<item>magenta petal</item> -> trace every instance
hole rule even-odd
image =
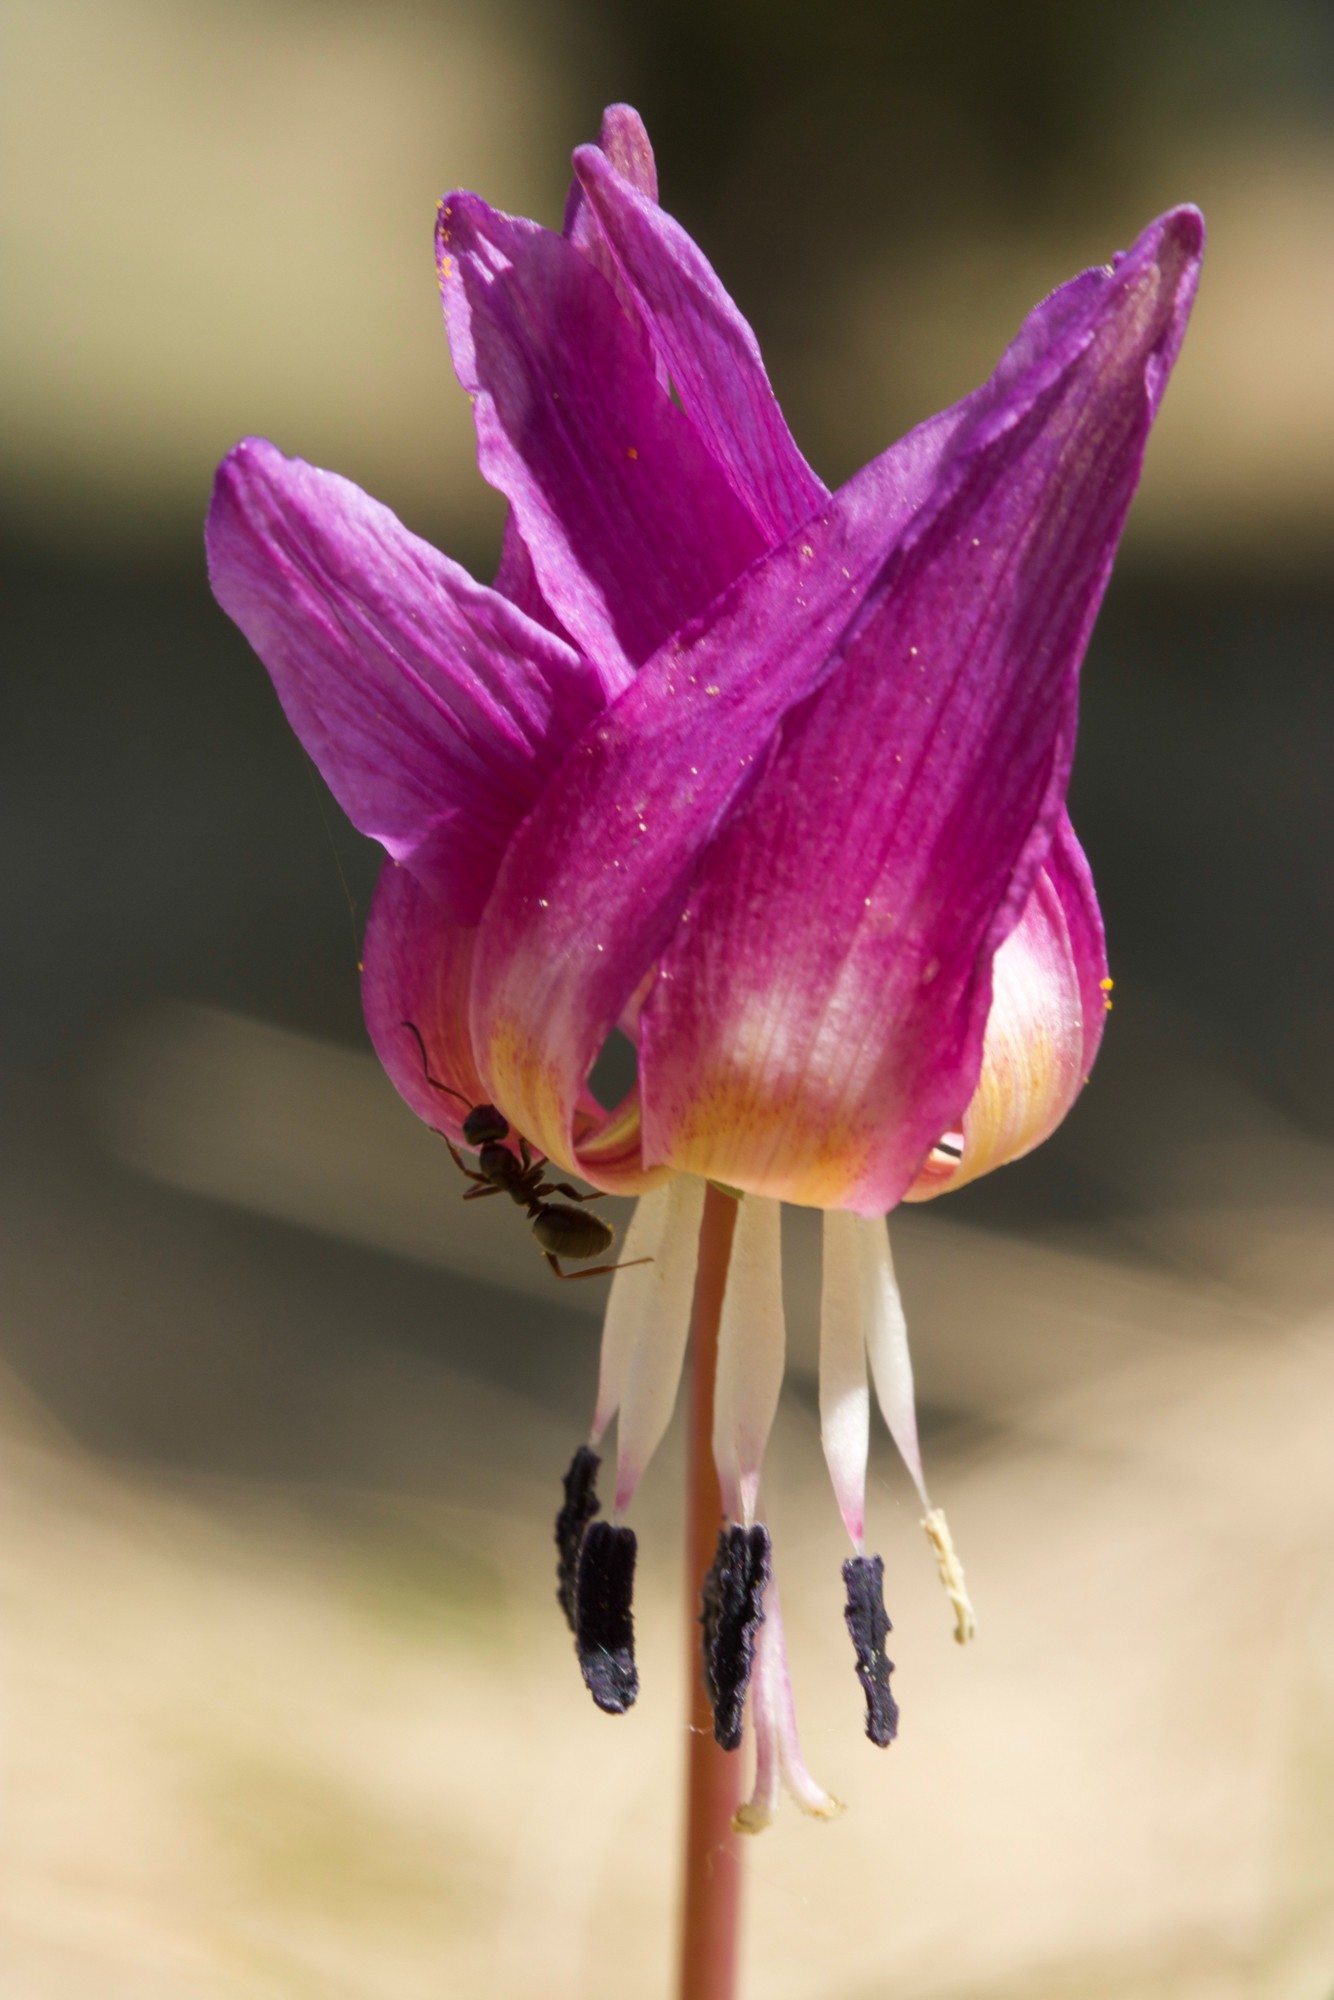
[[[819,693],[785,724],[777,752],[746,805],[713,845],[641,1017],[640,1068],[644,1157],[758,1192],[873,1214],[899,1201],[936,1137],[958,1123],[978,1078],[993,955],[1020,916],[1061,817],[1074,733],[1076,674],[1142,460],[1145,440],[1194,290],[1202,237],[1198,216],[1185,209],[1155,223],[1113,270],[1087,275],[1037,311],[946,455],[931,499],[902,536]]]
[[[578,654],[403,527],[392,513],[348,481],[284,456],[263,439],[237,445],[219,469],[206,535],[213,591],[268,667],[289,720],[351,820],[427,883],[443,909],[459,920],[476,920],[511,832],[605,697],[591,668]]]
[[[1082,1031],[1081,1082],[1088,1079],[1101,1045],[1109,1006],[1110,985],[1104,928],[1089,864],[1067,814],[1062,814],[1043,868],[1062,910],[1079,994]]]
[[[1019,919],[995,954],[979,1076],[957,1132],[931,1151],[904,1198],[922,1201],[959,1187],[1032,1150],[1061,1123],[1082,1091],[1100,1043],[1107,1005],[1102,929],[1088,867],[1065,815]]]
[[[574,1134],[587,1069],[673,934],[702,853],[763,770],[785,713],[811,693],[831,669],[839,640],[917,502],[952,428],[949,415],[898,444],[851,480],[815,520],[756,564],[693,626],[663,647],[583,740],[514,838],[484,917],[473,991],[473,1033],[490,1089],[519,1128],[550,1155],[574,1167]],[[586,1133],[578,1146],[578,1167],[602,1185],[637,1185],[638,1155],[627,1150],[623,1123],[611,1134]]]
[[[609,281],[624,311],[636,327],[661,383],[667,383],[666,367],[654,350],[651,335],[631,288],[624,277],[595,209],[590,203],[577,176],[571,186],[562,234]],[[629,105],[615,104],[604,112],[598,146],[587,150],[596,152],[611,176],[653,203],[657,198],[657,172],[651,145],[640,115]]]
[[[451,349],[459,378],[473,399],[482,472],[508,498],[541,592],[565,631],[598,662],[608,681],[623,686],[641,662],[740,573],[762,549],[761,537],[688,421],[667,394],[610,285],[571,244],[532,223],[498,214],[472,195],[459,193],[442,203],[436,240]]]
[[[369,915],[363,950],[362,999],[368,1030],[379,1059],[401,1096],[422,1120],[460,1143],[467,1109],[485,1101],[488,1095],[477,1073],[467,1029],[467,998],[477,931],[450,923],[418,881],[404,869],[387,862],[381,873]]]
[[[666,368],[654,352],[649,332],[619,271],[597,218],[576,179],[571,186],[562,234],[611,283],[621,305],[639,332],[640,341],[662,385],[667,386]],[[657,177],[651,145],[640,115],[626,104],[614,104],[604,112],[599,143],[616,172],[651,199],[656,199]],[[555,626],[554,616],[542,595],[516,519],[512,512],[506,520],[501,562],[495,581],[495,588],[543,624]]]
[[[754,334],[697,246],[681,227],[656,204],[651,191],[637,188],[607,155],[604,148],[582,147],[573,155],[576,173],[626,286],[646,320],[685,411],[756,522],[767,543],[777,543],[819,509],[828,494],[795,445],[769,382]]]

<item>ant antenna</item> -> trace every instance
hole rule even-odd
[[[426,1047],[421,1032],[413,1022],[404,1020],[399,1024],[412,1034],[417,1044],[422,1064],[425,1079],[430,1086],[440,1092],[453,1096],[461,1103],[468,1105],[468,1100],[463,1094],[439,1081],[431,1074]]]

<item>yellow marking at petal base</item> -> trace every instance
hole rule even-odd
[[[955,1614],[955,1641],[965,1645],[976,1636],[976,1619],[967,1590],[963,1568],[954,1547],[944,1511],[935,1507],[925,1517],[922,1524],[937,1561],[940,1577]]]
[[[842,1118],[800,1079],[783,1091],[767,1078],[732,1069],[699,1079],[676,1127],[668,1136],[666,1154],[674,1170],[692,1172],[737,1190],[820,1208],[849,1205],[863,1184],[872,1151],[866,1127]]]
[[[495,1022],[481,1068],[494,1099],[514,1128],[566,1171],[578,1171],[569,1144],[560,1075],[541,1044],[510,1017],[501,1017]]]
[[[643,1168],[639,1140],[639,1103],[635,1095],[599,1123],[576,1111],[572,1137],[561,1072],[551,1060],[544,1045],[510,1017],[502,1016],[494,1024],[483,1070],[486,1086],[513,1129],[563,1171],[574,1174],[611,1193],[642,1194],[670,1177],[675,1167],[667,1165]]]

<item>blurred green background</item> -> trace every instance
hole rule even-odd
[[[512,1215],[464,1230],[452,1170],[377,1076],[360,1031],[356,945],[376,867],[289,736],[261,668],[207,595],[199,533],[214,462],[247,431],[356,479],[483,576],[500,535],[440,330],[430,243],[436,196],[456,184],[557,225],[571,151],[619,96],[638,104],[656,141],[664,202],[699,239],[754,325],[799,443],[831,483],[983,377],[1029,304],[1181,199],[1198,201],[1211,227],[1204,286],[1087,668],[1073,810],[1104,896],[1117,1001],[1093,1088],[1042,1153],[897,1229],[935,1465],[983,1613],[979,1648],[956,1659],[894,1468],[875,1478],[908,1730],[888,1760],[863,1745],[837,1608],[838,1523],[821,1478],[813,1412],[810,1243],[793,1228],[793,1376],[773,1505],[792,1572],[792,1651],[812,1763],[852,1809],[833,1829],[786,1823],[755,1846],[749,1995],[1327,2000],[1334,1987],[1334,1715],[1327,1395],[1334,1369],[1334,821],[1329,773],[1334,733],[1334,13],[1312,0],[941,5],[465,0],[5,0],[0,21],[5,716],[0,851],[9,964],[0,999],[4,1675],[8,1684],[0,1944],[6,1998],[666,1994],[680,1751],[675,1482],[670,1450],[643,1501],[645,1700],[623,1726],[588,1714],[551,1601],[547,1538],[560,1468],[587,1421],[598,1301],[554,1294]]]

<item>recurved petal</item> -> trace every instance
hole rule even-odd
[[[663,359],[654,352],[651,335],[634,294],[620,270],[608,237],[576,174],[568,196],[562,234],[611,284],[620,304],[638,332],[660,382],[666,385],[667,375]],[[584,150],[595,152],[613,177],[653,202],[658,198],[656,166],[648,134],[638,113],[627,104],[614,104],[604,111],[598,145]]]
[[[785,721],[776,755],[708,853],[640,1020],[644,1158],[798,1202],[883,1213],[902,1197],[936,1138],[956,1126],[978,1083],[994,956],[1022,913],[1061,816],[1073,742],[1076,674],[1139,471],[1147,432],[1195,283],[1202,231],[1189,209],[1157,222],[1113,270],[1085,276],[1034,315],[1055,330],[1047,345],[1028,327],[949,448],[930,499],[898,542],[817,694]]]
[[[390,511],[344,479],[284,456],[263,439],[239,444],[220,466],[206,530],[212,588],[268,668],[289,721],[353,822],[416,873],[452,917],[476,920],[510,835],[580,731],[602,707],[603,689],[577,652],[404,528]]]
[[[1019,922],[996,953],[979,1080],[963,1117],[961,1130],[931,1152],[904,1198],[921,1201],[960,1186],[1032,1150],[1060,1124],[1084,1086],[1100,1044],[1107,1007],[1105,993],[1106,959],[1101,922],[1087,863],[1065,816]]]
[[[597,662],[608,686],[622,686],[658,645],[705,606],[761,552],[763,539],[693,428],[659,381],[637,332],[605,278],[572,244],[532,223],[498,214],[472,194],[456,193],[441,204],[436,246],[455,372],[473,400],[482,474],[508,498],[542,595],[566,632]]]
[[[606,151],[604,147],[582,147],[573,155],[576,174],[624,285],[644,318],[685,411],[770,546],[780,541],[819,509],[828,494],[795,445],[771,387],[754,334],[696,244],[656,203],[655,192],[628,177]]]
[[[451,923],[409,871],[390,862],[383,867],[372,903],[363,948],[362,997],[367,1027],[377,1055],[399,1094],[424,1122],[461,1144],[463,1118],[489,1096],[475,1065],[467,1028],[467,998],[477,932]]]
[[[649,331],[629,290],[621,276],[597,218],[576,179],[571,183],[562,235],[607,279],[634,328],[661,384],[667,386],[666,368],[654,351]],[[604,111],[599,144],[615,171],[651,199],[656,199],[657,179],[652,149],[640,116],[627,104],[614,104]],[[543,624],[555,628],[558,622],[542,594],[517,521],[512,512],[506,522],[500,565],[494,587]]]

